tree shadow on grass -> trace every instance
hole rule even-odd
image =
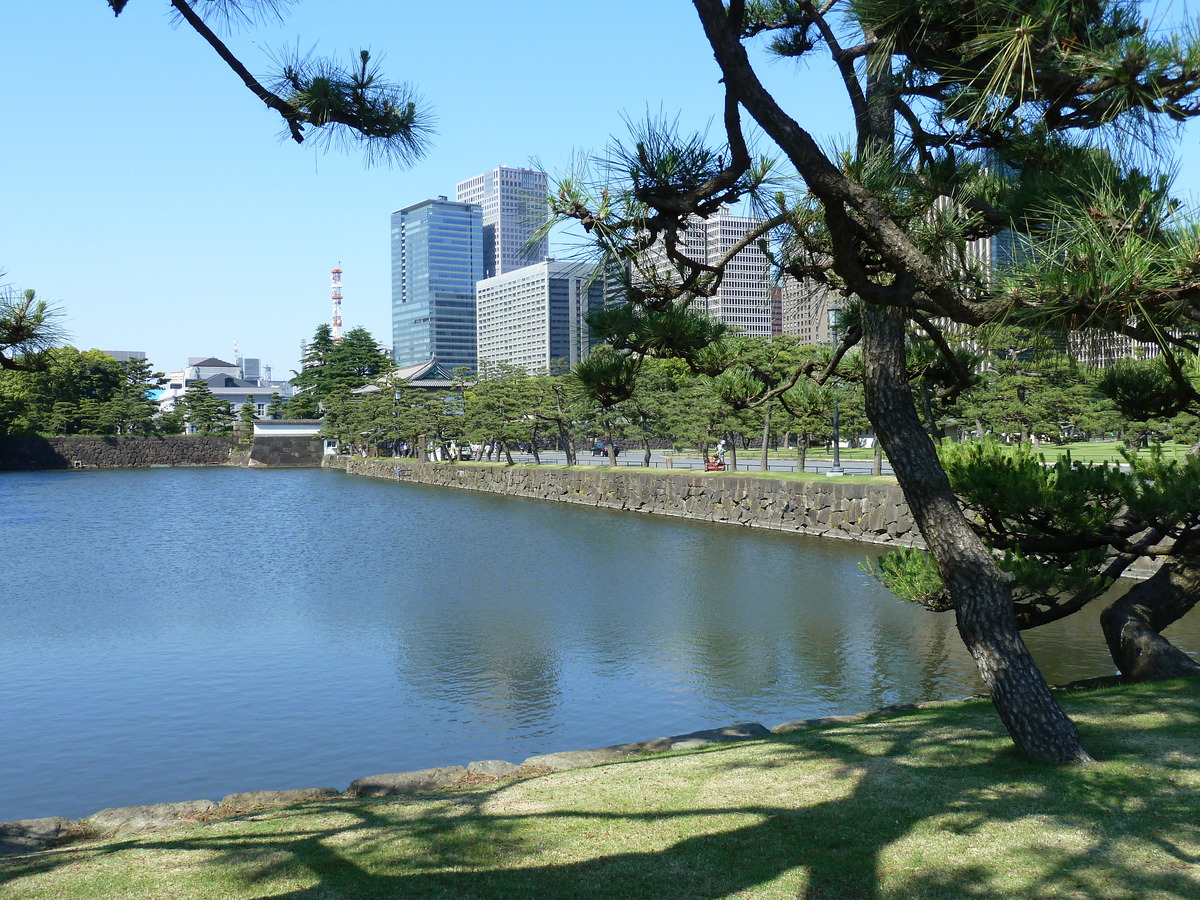
[[[1185,824],[1200,821],[1200,800],[1170,777],[1144,767],[1064,769],[1036,766],[1016,757],[989,711],[972,717],[959,708],[814,731],[771,741],[755,759],[719,750],[674,759],[679,766],[701,766],[705,775],[701,800],[658,795],[648,786],[644,812],[614,812],[601,790],[573,800],[570,775],[421,798],[423,806],[398,798],[304,807],[265,819],[262,833],[221,834],[221,826],[157,841],[153,836],[61,853],[84,863],[127,851],[207,852],[205,866],[236,873],[247,898],[535,898],[641,898],[703,900],[768,893],[811,900],[830,898],[989,897],[1013,887],[1010,896],[1043,896],[1192,898],[1200,894],[1200,874],[1194,869],[1200,830]],[[1024,872],[998,872],[987,853],[989,836],[1032,819],[1036,823],[1022,850]],[[1112,751],[1134,750],[1147,729],[1107,728],[1103,741]],[[749,772],[758,803],[716,802]],[[637,762],[606,767],[613,783],[638,777]],[[57,863],[30,856],[28,868],[13,867],[14,879],[51,868]],[[957,848],[953,863],[938,855],[943,846]],[[982,841],[977,853],[961,853],[961,846]],[[333,819],[313,828],[314,812]],[[810,780],[819,772],[819,791]],[[307,884],[294,890],[275,886]]]

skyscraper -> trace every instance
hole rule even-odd
[[[531,372],[548,371],[552,362],[561,360],[572,367],[586,356],[594,342],[584,317],[604,304],[603,280],[593,277],[594,269],[590,264],[546,261],[480,281],[477,287],[478,352],[481,369],[488,363],[507,363],[520,366]]]
[[[475,283],[483,277],[483,231],[481,207],[470,203],[449,201],[444,197],[422,201],[392,213],[391,221],[393,357],[398,366],[414,365],[435,358],[447,369],[462,366],[476,369],[476,330]]]
[[[546,174],[535,170],[502,166],[460,182],[455,189],[458,202],[478,204],[483,210],[484,277],[491,277],[544,260],[548,254],[548,240],[545,236],[530,246],[535,230],[546,221],[548,181]]]
[[[723,280],[715,295],[708,298],[708,315],[751,335],[769,336],[772,332],[771,276],[767,256],[755,242],[739,251],[726,266]],[[725,256],[751,229],[760,225],[761,219],[735,215],[723,208],[700,224],[704,235],[704,256],[698,257],[712,265]]]
[[[713,296],[696,300],[693,308],[750,335],[768,336],[776,331],[769,260],[756,241],[736,253],[726,265],[721,284]],[[735,215],[725,207],[705,219],[690,217],[687,230],[681,232],[680,251],[692,260],[710,265],[717,265],[749,231],[762,223],[761,219]],[[660,243],[646,252],[656,267],[667,268],[666,252]]]

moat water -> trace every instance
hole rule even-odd
[[[750,720],[772,726],[796,718],[861,711],[892,703],[963,696],[979,689],[973,664],[956,636],[953,620],[897,601],[862,572],[858,564],[877,549],[863,545],[375,480],[318,470],[156,469],[115,471],[0,473],[0,759],[0,821],[49,815],[82,816],[112,806],[211,798],[237,791],[327,786],[342,789],[358,776],[499,758],[518,763],[531,754],[637,740]],[[1025,635],[1049,680],[1060,682],[1113,673],[1096,621],[1099,609]],[[1200,625],[1184,620],[1170,634],[1185,650],[1200,647]]]

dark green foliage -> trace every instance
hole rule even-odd
[[[110,404],[109,416],[117,433],[147,435],[157,430],[158,404],[152,392],[166,384],[166,379],[162,372],[153,372],[150,363],[143,359],[132,359],[121,363],[122,380]]]
[[[45,365],[45,353],[61,339],[62,333],[56,321],[59,314],[44,301],[36,298],[36,292],[31,289],[17,292],[6,286],[0,288],[0,370],[38,370]]]
[[[1160,112],[1177,119],[1194,113],[1198,78],[1192,54],[1171,37],[1150,34],[1138,3],[1070,0],[997,0],[968,4],[944,0],[853,0],[852,9],[864,27],[886,42],[899,64],[897,79],[906,93],[939,103],[943,116],[976,137],[998,142],[1037,123],[1046,129],[1093,128],[1126,116]]]
[[[351,390],[365,385],[374,379],[391,371],[394,366],[388,354],[382,350],[368,331],[360,327],[348,331],[341,342],[333,342],[329,325],[323,324],[317,327],[313,340],[308,345],[301,371],[292,377],[292,383],[298,390],[312,395],[319,402],[340,389]],[[300,418],[289,410],[289,417]]]
[[[1021,627],[1032,627],[1072,613],[1098,596],[1139,557],[1171,556],[1173,545],[1189,553],[1200,526],[1200,457],[1167,460],[1157,451],[1146,457],[1126,456],[1128,469],[1108,465],[1084,466],[1064,458],[1049,466],[1043,456],[1025,448],[1007,448],[992,440],[960,445],[942,445],[942,463],[973,527],[1001,554],[999,566],[1013,577],[1015,607]],[[881,558],[871,570],[894,593],[938,611],[952,608],[934,562],[922,551],[908,550]]]
[[[252,94],[284,119],[284,136],[300,142],[350,145],[361,151],[368,162],[377,159],[389,163],[410,164],[425,154],[432,129],[432,116],[411,87],[384,79],[367,50],[360,50],[354,62],[346,66],[331,59],[297,51],[277,52],[269,89],[249,72],[212,27],[225,28],[283,19],[283,9],[291,0],[191,0],[169,3],[175,23],[185,23],[212,47]],[[105,0],[116,16],[122,14],[128,0]]]
[[[67,345],[43,351],[36,366],[27,371],[13,370],[0,372],[0,433],[56,435],[83,434],[114,435],[144,435],[156,432],[158,407],[150,392],[166,383],[162,373],[155,373],[144,359],[120,363],[99,350],[80,351]]]
[[[241,427],[241,444],[248,445],[253,444],[254,434],[254,423],[258,418],[255,412],[255,399],[252,395],[247,397],[240,407],[239,420]]]
[[[1099,390],[1116,404],[1121,413],[1130,420],[1141,421],[1170,417],[1184,409],[1194,400],[1194,392],[1178,384],[1161,358],[1140,361],[1120,360],[1102,374],[1098,383]]]
[[[720,365],[709,349],[728,333],[727,326],[681,304],[668,304],[660,308],[629,303],[613,306],[588,314],[587,321],[593,335],[616,349],[637,354],[679,358],[685,360],[694,371],[717,375]]]
[[[608,409],[632,396],[639,367],[639,359],[608,347],[601,346],[575,367],[572,374],[579,387],[581,394],[604,409]]]
[[[231,432],[234,416],[232,408],[228,402],[215,397],[206,381],[196,381],[189,384],[184,394],[176,403],[181,410],[189,433],[208,434],[225,434]]]
[[[483,365],[477,377],[464,386],[460,416],[457,422],[461,430],[459,438],[466,437],[475,442],[494,445],[498,443],[507,448],[535,440],[539,432],[560,417],[558,413],[542,408],[554,399],[546,395],[547,379],[541,376],[532,376],[522,368],[506,364]],[[443,422],[446,429],[453,426],[457,409],[450,406],[450,421]],[[561,422],[567,429],[570,423]]]
[[[319,401],[314,394],[307,392],[301,392],[293,395],[283,406],[283,417],[290,419],[315,419],[320,417]]]

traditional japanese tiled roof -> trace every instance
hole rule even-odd
[[[398,368],[362,387],[352,390],[351,394],[370,394],[382,390],[388,385],[396,385],[402,382],[409,387],[433,389],[449,389],[453,384],[454,376],[434,358],[422,363]]]

